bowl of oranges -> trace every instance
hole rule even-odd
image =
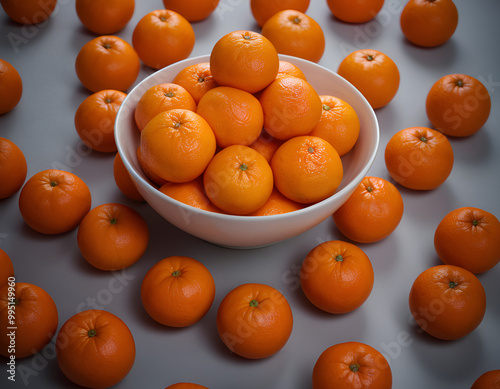
[[[134,87],[123,101],[115,120],[115,138],[119,154],[133,182],[146,202],[166,220],[183,231],[214,244],[235,248],[251,248],[265,246],[299,235],[327,219],[345,202],[367,173],[375,158],[379,144],[379,127],[374,111],[360,92],[338,74],[313,62],[272,52],[273,48],[259,47],[246,62],[258,59],[267,66],[251,66],[241,70],[223,50],[236,50],[234,43],[220,46],[218,41],[211,54],[185,59],[151,74]],[[237,36],[243,43],[254,38],[247,32]],[[257,73],[250,77],[244,73],[256,69]],[[232,57],[241,61],[244,54]]]

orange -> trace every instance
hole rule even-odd
[[[0,356],[9,357],[13,352],[16,359],[26,357],[35,354],[43,349],[51,340],[57,331],[58,323],[58,314],[56,304],[50,295],[43,288],[28,283],[10,282],[0,287],[0,329],[4,335],[0,339]],[[8,327],[15,327],[14,331]]]
[[[480,376],[476,379],[470,389],[500,389],[500,369],[497,370],[493,370],[487,371]]]
[[[137,201],[144,201],[143,197],[138,190],[134,183],[123,162],[119,153],[118,152],[115,156],[113,164],[113,174],[115,182],[120,191],[127,197],[132,200]]]
[[[102,90],[87,97],[79,106],[76,112],[74,121],[76,130],[81,140],[89,147],[94,150],[102,152],[116,152],[117,149],[114,137],[114,124],[116,115],[121,104],[126,96],[123,92],[115,90]]]
[[[410,290],[409,299],[409,305],[412,316],[421,329],[434,337],[445,340],[453,340],[461,338],[472,332],[481,323],[485,313],[486,305],[486,297],[484,289],[480,281],[474,274],[463,268],[450,265],[440,265],[426,269],[416,278]]]
[[[0,2],[5,12],[10,18],[18,23],[25,24],[35,24],[40,23],[48,19],[57,5],[57,0],[25,0],[21,1],[17,0],[0,0]]]
[[[315,363],[312,376],[312,389],[319,389],[388,389],[392,389],[392,374],[390,366],[384,356],[376,349],[366,344],[354,341],[335,344],[323,351]]]
[[[10,258],[6,252],[0,248],[0,287],[8,283],[9,279],[9,277],[13,277],[14,275],[14,269],[13,264]]]
[[[163,259],[155,264],[145,275],[141,287],[141,297],[143,306],[149,315],[156,321],[164,325],[174,327],[187,327],[201,320],[209,310],[215,297],[215,284],[212,276],[208,269],[200,262],[192,258],[184,256],[172,256]]]
[[[434,246],[439,257],[445,264],[458,266],[466,269],[473,273],[482,273],[491,269],[500,262],[500,222],[494,215],[484,210],[472,207],[461,207],[450,212],[441,220],[436,229],[434,237]]]
[[[251,0],[250,2],[251,12],[259,26],[262,27],[268,19],[278,12],[281,11],[290,9],[299,11],[305,13],[309,6],[311,0],[276,0],[272,1],[262,0]]]
[[[204,386],[198,384],[183,382],[182,383],[178,383],[170,385],[166,388],[164,389],[209,389]]]
[[[207,121],[214,133],[219,147],[225,147],[237,144],[247,146],[251,145],[261,134],[264,120],[262,107],[258,99],[251,94],[245,91],[231,87],[216,87],[206,92],[198,103],[197,113]]]
[[[220,0],[163,0],[163,3],[166,9],[174,11],[178,13],[191,22],[196,22],[205,19],[213,13],[217,6]]]
[[[239,30],[227,34],[217,41],[212,49],[210,57],[210,67],[213,78],[218,85],[225,86],[229,86],[244,90],[250,93],[254,93],[263,89],[268,85],[276,78],[279,67],[279,59],[277,51],[271,42],[263,36],[255,32]]]
[[[55,169],[48,169],[35,174],[27,181],[21,191],[19,198],[19,209],[26,224],[38,232],[46,234],[56,234],[70,231],[78,225],[91,208],[91,193],[84,181],[73,173]]]
[[[399,87],[400,77],[399,71],[394,61],[385,54],[379,51],[370,49],[364,49],[355,51],[345,57],[339,66],[338,70],[338,74],[346,79],[354,85],[364,96],[374,109],[380,108],[388,104],[395,96]]]
[[[480,130],[487,121],[491,110],[491,100],[487,89],[481,82],[470,76],[463,74],[450,74],[441,78],[433,84],[427,96],[426,103],[426,113],[433,126],[438,130],[449,136],[460,137],[470,136]]]
[[[277,77],[281,77],[292,76],[300,78],[306,81],[307,81],[306,77],[300,68],[290,62],[282,60],[280,60],[279,63],[279,68],[278,72]]]
[[[304,204],[310,204],[318,202],[327,198],[334,194],[341,182],[343,175],[343,169],[341,160],[335,149],[326,141],[320,138],[311,136],[299,136],[289,140],[279,147],[273,156],[271,163],[276,187],[282,194],[293,201]]]
[[[159,69],[178,61],[185,59],[191,54],[195,43],[195,33],[190,23],[182,16],[176,12],[169,10],[156,10],[149,13],[139,20],[133,32],[132,43],[140,58],[144,64],[154,69]]]
[[[142,131],[148,122],[159,113],[177,108],[190,110],[196,112],[196,103],[187,90],[177,84],[169,83],[164,83],[150,87],[140,98],[136,106],[134,114],[135,121],[140,131]]]
[[[268,163],[270,163],[273,156],[275,152],[283,142],[283,141],[275,138],[270,135],[263,129],[259,137],[249,146],[264,156]]]
[[[168,181],[175,182],[186,182],[194,179],[201,175],[214,155],[216,147],[216,142],[214,134],[207,122],[200,116],[192,111],[181,109],[173,109],[157,115],[149,122],[141,133],[140,144],[142,157],[146,165],[158,176]]]
[[[401,13],[400,22],[401,28],[403,33],[409,41],[419,46],[430,47],[438,46],[449,40],[455,32],[458,22],[458,12],[456,7],[452,0],[409,0]]]
[[[325,47],[325,39],[323,31],[320,25],[311,17],[297,10],[288,9],[276,13],[267,20],[263,26],[261,33],[270,40],[279,54],[285,54],[305,59],[314,62],[318,62],[323,55]]]
[[[142,257],[147,248],[149,241],[149,231],[147,223],[141,215],[131,208],[125,205],[117,203],[101,204],[94,208],[84,217],[79,226],[77,236],[78,247],[86,261],[98,269],[111,271],[124,269],[134,264]]]
[[[137,149],[137,156],[139,164],[146,177],[150,179],[155,185],[159,187],[166,183],[167,181],[156,174],[152,171],[147,162],[148,161],[144,161],[141,150],[141,149],[140,145]]]
[[[80,20],[85,27],[96,34],[101,35],[106,35],[113,34],[123,29],[128,23],[134,14],[135,4],[135,0],[114,0],[103,2],[99,0],[76,0],[75,4],[77,15]]]
[[[11,196],[19,190],[23,186],[27,173],[27,165],[25,157],[22,151],[15,143],[5,138],[0,137],[0,180],[2,184],[0,188],[0,200]]]
[[[391,183],[383,178],[367,176],[362,181],[357,187],[345,203],[333,214],[333,218],[338,229],[344,236],[356,242],[363,243],[371,243],[382,240],[391,234],[397,227],[402,219],[404,208],[403,199],[397,188]]]
[[[385,0],[327,0],[328,7],[334,16],[342,21],[350,23],[364,23],[373,19],[379,12],[383,6]]]
[[[240,356],[250,359],[259,359],[268,357],[276,353],[284,347],[291,335],[293,324],[293,315],[289,304],[284,295],[271,286],[257,283],[247,283],[234,288],[224,297],[219,306],[216,320],[218,333],[225,345],[233,352]]]
[[[106,89],[113,89],[124,92],[130,88],[137,78],[140,68],[140,61],[137,54],[130,44],[118,37],[110,35],[104,35],[93,39],[84,45],[80,50],[76,58],[75,66],[77,76],[85,88],[93,92],[95,92]]]
[[[348,153],[354,146],[359,136],[360,124],[357,114],[350,104],[336,97],[327,95],[320,96],[322,104],[322,114],[318,123],[308,135],[322,138],[330,143],[336,150],[341,157]]]
[[[336,240],[332,240],[319,244],[308,253],[301,266],[300,275],[301,288],[310,302],[323,311],[335,314],[341,314],[353,311],[361,306],[368,298],[372,290],[374,279],[374,273],[370,260],[363,250],[350,243]]]
[[[446,136],[439,132],[425,127],[410,127],[397,132],[388,142],[385,149],[385,161],[387,169],[391,177],[402,186],[412,189],[419,190],[428,190],[436,188],[445,182],[452,170],[454,162],[454,156],[452,147]]]
[[[241,215],[250,214],[260,208],[268,199],[273,189],[273,174],[271,168],[263,156],[248,146],[233,145],[223,149],[212,158],[204,174],[204,186],[207,196],[214,205],[227,213]]]
[[[305,80],[295,77],[290,76],[288,77],[281,77],[272,82],[262,93],[259,99],[261,103],[264,113],[264,128],[269,134],[278,139],[285,140],[289,139],[295,136],[306,135],[312,131],[321,118],[322,110],[322,106],[320,97],[311,85]]]
[[[136,350],[133,336],[126,324],[118,317],[111,313],[101,310],[87,310],[76,314],[68,319],[60,329],[56,342],[57,360],[60,369],[69,380],[78,385],[90,388],[107,388],[116,384],[123,380],[132,368],[135,360]]]
[[[23,89],[22,80],[18,72],[12,64],[0,58],[0,115],[8,112],[15,108],[21,99]]]
[[[170,197],[185,204],[208,211],[221,213],[221,211],[211,203],[205,193],[202,179],[201,177],[192,181],[181,183],[177,183],[167,182],[159,188],[160,191]]]
[[[172,82],[185,88],[191,95],[196,103],[197,104],[205,93],[209,90],[217,86],[211,73],[209,61],[208,62],[190,65],[180,71],[174,78]]]
[[[304,207],[303,204],[298,203],[291,200],[281,194],[277,189],[273,189],[272,193],[262,207],[257,210],[248,216],[267,216],[281,214],[291,212],[302,209]]]

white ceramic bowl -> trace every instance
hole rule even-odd
[[[173,225],[190,234],[215,244],[235,248],[248,248],[264,246],[296,236],[317,225],[332,215],[348,198],[367,173],[375,158],[378,149],[380,136],[377,119],[373,110],[363,95],[347,81],[335,73],[314,63],[290,56],[280,55],[280,59],[288,61],[298,66],[303,72],[308,80],[320,95],[332,95],[347,101],[356,111],[360,121],[360,135],[355,147],[342,158],[344,173],[343,179],[336,193],[323,201],[294,212],[271,216],[238,216],[214,213],[202,210],[186,205],[167,196],[154,187],[142,171],[137,159],[136,152],[139,142],[140,134],[134,122],[134,109],[141,96],[149,87],[166,82],[171,82],[177,73],[187,66],[202,62],[209,62],[209,54],[184,60],[159,70],[146,78],[131,90],[123,102],[116,117],[115,136],[117,147],[125,165],[139,191],[152,208]]]

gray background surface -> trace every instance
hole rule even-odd
[[[483,81],[492,96],[492,111],[488,122],[480,132],[466,139],[451,139],[455,155],[454,169],[448,180],[437,189],[425,192],[410,191],[400,187],[405,203],[404,216],[397,230],[382,242],[360,245],[371,259],[375,273],[375,284],[371,295],[362,307],[346,315],[329,315],[314,308],[305,298],[298,284],[298,269],[307,252],[323,240],[344,239],[330,219],[296,238],[263,248],[251,250],[233,250],[215,246],[190,236],[167,223],[147,205],[130,201],[121,194],[114,183],[112,169],[114,155],[91,152],[83,148],[74,128],[74,112],[89,93],[79,83],[74,70],[74,61],[80,48],[94,36],[83,27],[77,18],[73,1],[61,0],[49,22],[36,26],[19,26],[0,11],[0,57],[13,64],[20,72],[24,85],[23,98],[16,109],[0,117],[0,135],[15,142],[27,156],[29,178],[38,171],[54,167],[66,169],[80,176],[91,189],[93,207],[103,203],[120,202],[131,206],[145,217],[152,232],[148,250],[139,262],[122,272],[113,273],[98,271],[87,264],[80,254],[76,242],[76,230],[58,236],[44,236],[33,231],[24,224],[17,206],[19,193],[0,202],[0,245],[13,259],[18,281],[36,284],[48,291],[57,304],[61,325],[79,310],[96,307],[108,310],[124,320],[136,338],[137,356],[133,370],[116,388],[163,388],[175,382],[192,381],[213,388],[311,388],[311,374],[315,361],[324,349],[336,343],[353,340],[369,344],[385,353],[392,369],[395,388],[468,388],[483,371],[500,368],[500,294],[498,290],[500,266],[479,277],[487,293],[487,311],[482,323],[471,335],[456,341],[440,341],[419,333],[410,319],[408,295],[413,280],[426,268],[440,263],[433,248],[433,235],[438,222],[450,211],[461,206],[476,206],[500,216],[499,194],[500,136],[497,125],[500,118],[500,56],[498,48],[500,4],[497,0],[456,0],[460,20],[453,38],[443,46],[431,49],[418,48],[405,40],[400,30],[399,15],[406,1],[388,0],[375,20],[361,25],[344,24],[331,16],[324,0],[313,0],[307,13],[323,27],[327,43],[321,65],[335,71],[344,56],[357,48],[373,48],[385,52],[397,63],[401,74],[400,88],[394,100],[386,107],[376,111],[381,131],[381,144],[375,163],[368,174],[389,179],[383,159],[383,151],[388,140],[398,130],[412,126],[429,126],[424,102],[431,85],[441,76],[452,73],[466,73]],[[231,354],[218,338],[215,322],[217,308],[225,293],[245,282],[267,283],[281,290],[290,302],[294,316],[293,334],[281,352],[264,360],[250,361]],[[215,277],[217,292],[211,311],[198,323],[186,329],[172,329],[157,324],[147,316],[140,302],[140,285],[147,270],[160,259],[173,255],[187,255],[202,261]],[[251,15],[248,2],[241,0],[221,0],[217,10],[205,21],[194,24],[196,43],[191,56],[207,54],[222,35],[237,29],[259,30]],[[18,361],[16,384],[9,383],[4,367],[0,368],[0,387],[69,388],[74,387],[58,369],[52,343],[38,355]],[[135,24],[147,12],[164,7],[160,0],[137,1],[135,14],[125,29],[116,34],[130,42]],[[143,66],[137,82],[152,72]]]

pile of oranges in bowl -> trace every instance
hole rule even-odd
[[[347,199],[364,177],[374,160],[379,142],[379,128],[373,109],[360,92],[339,75],[312,62],[291,56],[279,55],[273,45],[262,35],[249,31],[235,31],[220,38],[209,55],[187,59],[163,68],[140,82],[123,101],[115,121],[115,135],[117,147],[124,164],[141,195],[160,215],[177,227],[206,241],[229,247],[259,247],[293,237],[313,227],[332,215]]]

